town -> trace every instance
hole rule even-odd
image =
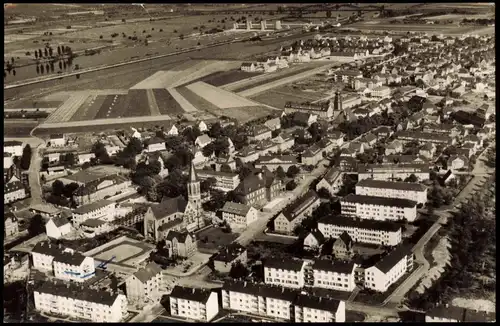
[[[109,53],[159,50],[157,59],[150,55],[92,66],[86,55],[75,55],[65,48],[67,39],[76,52],[83,51],[85,30],[73,25],[60,33],[47,16],[34,18],[44,31],[45,55],[18,36],[32,33],[26,22],[23,5],[3,5],[7,19],[5,48],[11,52],[10,41],[37,53],[15,58],[5,55],[4,72],[4,322],[425,322],[495,322],[496,273],[495,214],[496,117],[494,7],[467,4],[457,9],[435,3],[412,7],[402,4],[244,5],[220,4],[220,18],[205,4],[181,5],[77,5],[84,15],[65,5],[53,12],[76,25],[104,20],[110,24],[87,27],[114,32],[120,38],[124,26],[153,26],[150,37],[140,42],[126,38],[94,56],[99,63]],[[214,22],[223,18],[234,26],[204,25],[187,34],[176,17]],[[63,60],[66,71],[55,72],[47,62],[46,76],[31,76],[33,63],[44,74],[45,60]],[[155,34],[161,25],[166,30],[175,46]],[[169,63],[152,63],[165,55]]]

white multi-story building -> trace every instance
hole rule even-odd
[[[286,172],[290,167],[298,165],[298,162],[296,157],[292,155],[268,155],[266,156],[260,156],[258,160],[255,164],[255,167],[259,169],[264,167],[267,167],[270,171],[274,171],[280,167]]]
[[[434,308],[427,312],[425,318],[425,322],[444,322],[449,323],[472,322],[481,323],[492,322],[496,321],[496,313],[482,311],[463,308],[446,304],[447,305],[440,305]]]
[[[389,98],[391,94],[391,91],[389,87],[385,86],[381,86],[373,89],[372,88],[371,95],[373,97],[382,99],[385,98]]]
[[[369,196],[365,196],[353,194],[349,194],[341,199],[341,214],[349,216],[355,216],[366,219],[385,220],[401,220],[405,219],[410,222],[415,220],[417,215],[417,202],[405,199]]]
[[[312,295],[302,296],[299,290],[264,284],[257,284],[248,282],[232,281],[227,281],[222,288],[222,308],[242,312],[294,322],[310,322],[314,321],[323,322],[345,322],[345,302],[337,300],[317,297]]]
[[[304,287],[304,271],[306,267],[305,261],[289,259],[285,260],[273,259],[267,259],[264,263],[264,281],[266,284],[277,285],[290,288],[300,288]]]
[[[347,232],[354,242],[358,242],[378,245],[397,246],[402,240],[402,235],[401,226],[388,221],[381,221],[366,219],[360,219],[343,216],[325,216],[318,221],[318,229],[325,238],[332,238],[337,239],[343,232]]]
[[[223,220],[227,221],[231,227],[240,228],[245,228],[252,223],[258,219],[258,211],[254,207],[232,202],[226,202],[224,206],[221,210]]]
[[[424,164],[416,163],[414,164],[369,164],[365,166],[359,167],[358,172],[358,180],[370,179],[381,180],[396,180],[400,179],[404,180],[413,174],[417,177],[419,181],[429,180],[430,176],[430,171],[429,164]]]
[[[314,287],[334,290],[339,291],[346,291],[350,292],[354,290],[355,286],[355,271],[356,265],[352,262],[344,262],[328,260],[322,260],[316,259],[313,263],[307,273],[312,274]]]
[[[333,167],[326,173],[324,177],[320,180],[316,186],[316,190],[317,192],[322,188],[326,188],[324,189],[328,190],[331,195],[335,195],[339,191],[343,184],[343,179],[344,173],[341,172],[337,167]]]
[[[216,181],[214,188],[217,188],[223,191],[231,191],[235,189],[239,185],[240,181],[238,174],[229,172],[215,171],[202,169],[204,170],[196,170],[196,174],[201,181],[212,178],[214,178]]]
[[[134,303],[157,302],[161,296],[159,290],[162,279],[162,271],[160,267],[153,262],[152,262],[143,268],[141,268],[129,277],[126,281],[126,291],[128,302]]]
[[[12,155],[12,156],[16,156],[20,157],[22,156],[23,148],[23,143],[19,141],[5,141],[4,144],[4,153],[8,153]]]
[[[127,314],[127,298],[122,294],[94,290],[89,288],[68,283],[63,284],[61,283],[45,282],[36,286],[34,292],[34,299],[36,311],[67,316],[88,320],[94,322],[106,322],[110,323],[123,321]]]
[[[413,253],[411,252],[411,248],[401,245],[392,251],[371,267],[365,269],[365,279],[364,283],[366,288],[374,290],[378,292],[385,292],[390,286],[396,282],[407,272],[413,270]]]
[[[311,214],[313,210],[317,208],[321,203],[320,199],[314,190],[309,190],[305,195],[297,199],[296,201],[286,208],[275,218],[274,223],[275,232],[280,233],[288,234],[293,232],[296,226],[298,225],[306,218]]]
[[[47,236],[50,238],[59,239],[65,235],[71,232],[71,225],[69,221],[64,217],[56,217],[54,218],[50,218],[48,222],[46,223],[45,227]]]
[[[72,281],[79,282],[83,282],[94,276],[95,276],[95,268],[94,259],[91,257],[87,257],[81,254],[70,249],[65,249],[65,250],[56,255],[53,260],[53,268],[55,277],[62,280]]]
[[[369,179],[365,179],[358,182],[356,186],[356,194],[359,195],[373,196],[389,198],[396,198],[412,200],[420,204],[425,204],[427,201],[427,189],[424,185],[417,183],[402,182],[378,180]]]
[[[218,314],[219,310],[218,297],[217,293],[207,289],[193,288],[175,286],[170,295],[170,305],[171,315],[174,316],[191,319],[202,322],[209,322]]]
[[[50,147],[64,147],[66,144],[66,138],[64,134],[53,134],[49,136]]]
[[[35,245],[31,252],[33,263],[33,268],[37,269],[41,271],[52,271],[53,267],[53,263],[54,257],[62,251],[60,247],[56,245],[49,242],[40,242]]]
[[[72,221],[75,226],[78,226],[85,221],[89,219],[103,219],[107,221],[113,220],[115,213],[116,203],[108,200],[102,200],[94,202],[79,207],[73,211],[72,216]]]

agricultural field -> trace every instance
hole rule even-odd
[[[179,87],[175,89],[183,98],[198,110],[202,111],[206,111],[217,116],[223,115],[223,111],[218,107],[195,93],[186,87]]]
[[[237,69],[239,70],[223,71],[214,73],[210,75],[204,77],[197,81],[202,81],[213,86],[219,87],[222,86],[249,78],[261,75],[263,73],[253,72],[248,72],[244,71]]]
[[[71,120],[72,121],[80,121],[91,120],[95,118],[98,112],[102,106],[105,102],[107,97],[111,97],[108,95],[109,96],[103,95],[98,95],[100,96],[95,96],[90,102],[83,105],[73,116]]]
[[[28,137],[30,136],[30,132],[39,124],[37,121],[4,121],[3,127],[4,131],[4,137]]]
[[[177,115],[184,114],[185,112],[180,105],[172,96],[167,89],[152,89],[157,104],[161,114],[164,115]]]
[[[253,120],[258,119],[262,117],[265,117],[276,112],[276,111],[270,108],[263,105],[258,105],[260,106],[243,107],[227,108],[222,111],[222,115],[223,115],[236,120],[241,123],[246,123]]]
[[[95,116],[93,119],[101,119],[120,116],[120,114],[125,106],[127,95],[107,95],[104,100],[101,106],[99,107]]]
[[[256,103],[238,95],[202,82],[196,82],[185,87],[192,91],[201,97],[210,102],[221,109],[236,107],[254,106]]]
[[[269,105],[278,109],[284,109],[285,103],[289,101],[301,103],[307,101],[302,97],[291,95],[284,95],[273,90],[270,90],[259,94],[255,96],[249,97],[254,101]]]
[[[150,115],[149,104],[146,90],[133,90],[131,89],[127,95],[126,103],[128,104],[124,108],[124,112],[117,111],[119,117],[127,117],[146,116]],[[114,117],[113,115],[109,117]]]

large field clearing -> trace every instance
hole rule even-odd
[[[124,112],[117,117],[128,117],[147,116],[151,113],[149,108],[149,104],[146,90],[134,90],[130,89],[125,103],[127,103]],[[115,117],[114,115],[110,117]]]
[[[161,114],[168,115],[178,115],[186,113],[182,108],[180,104],[175,100],[167,89],[153,89],[153,93],[157,104]]]
[[[438,25],[440,26],[423,24],[390,24],[382,23],[378,24],[358,23],[353,24],[348,27],[361,30],[366,32],[375,30],[379,31],[384,30],[394,32],[399,32],[402,34],[410,31],[419,32],[424,32],[432,34],[457,35],[461,35],[469,33],[472,34],[476,34],[490,35],[494,34],[494,27],[459,26],[453,25]]]
[[[285,103],[289,101],[301,103],[307,101],[302,97],[291,95],[284,95],[274,90],[270,90],[265,92],[264,92],[250,98],[256,101],[262,103],[269,105],[278,109],[284,109]]]
[[[238,69],[238,70],[227,71],[214,73],[205,77],[204,77],[199,80],[216,87],[217,87],[240,81],[249,78],[261,75],[261,73],[255,73],[243,71]]]
[[[234,107],[240,107],[253,106],[257,104],[254,102],[242,97],[235,94],[222,89],[215,87],[203,82],[196,82],[185,87],[192,91],[199,96],[210,102],[219,108],[222,109]]]
[[[34,121],[13,122],[9,121],[4,121],[3,127],[4,129],[4,137],[28,137],[30,136],[30,132],[38,125],[38,122]]]
[[[195,93],[186,87],[179,87],[175,89],[187,102],[188,102],[198,110],[202,111],[206,111],[217,116],[223,115],[223,111],[218,107]]]

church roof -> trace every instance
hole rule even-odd
[[[196,172],[193,161],[191,161],[190,169],[189,174],[189,182],[194,182],[198,181]]]

